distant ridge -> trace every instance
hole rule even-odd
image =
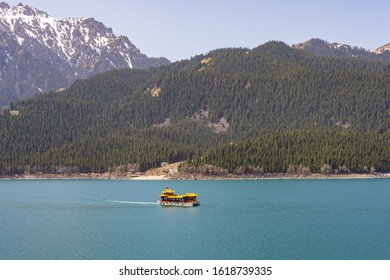
[[[383,46],[373,50],[367,50],[363,48],[359,47],[354,47],[347,44],[335,43],[337,42],[331,43],[321,39],[315,38],[304,42],[292,45],[293,48],[300,49],[310,52],[316,55],[327,56],[333,57],[356,58],[368,60],[372,60],[381,61],[386,63],[390,63],[390,43]]]

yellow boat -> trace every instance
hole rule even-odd
[[[175,191],[169,188],[170,187],[165,187],[167,188],[158,196],[160,196],[160,200],[158,200],[158,203],[163,206],[172,206],[187,207],[198,206],[201,204],[200,203],[197,199],[198,194],[194,193],[186,193],[182,195],[175,194]]]

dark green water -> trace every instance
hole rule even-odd
[[[390,259],[390,179],[360,179],[356,180],[270,180],[248,181],[137,181],[85,180],[0,180],[0,259],[289,259]],[[165,208],[155,204],[159,194],[168,184],[178,193],[198,192],[201,207],[185,208]]]

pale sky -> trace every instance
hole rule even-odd
[[[319,38],[331,42],[336,42],[369,49],[373,49],[390,42],[390,1],[386,0],[355,1],[331,0],[320,1],[316,0],[285,0],[236,0],[127,0],[111,0],[107,1],[85,0],[26,0],[22,1],[0,0],[12,5],[16,5],[20,2],[44,11],[55,18],[80,17],[93,17],[112,29],[117,36],[124,35],[143,53],[151,57],[158,57],[163,56],[173,61],[184,59],[219,48],[234,47],[242,47],[253,48],[271,40],[279,40],[289,44],[300,43],[312,38]]]

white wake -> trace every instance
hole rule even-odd
[[[107,200],[105,201],[113,203],[130,204],[147,205],[156,205],[159,203],[155,202],[147,202],[131,201],[125,201],[111,200]]]

